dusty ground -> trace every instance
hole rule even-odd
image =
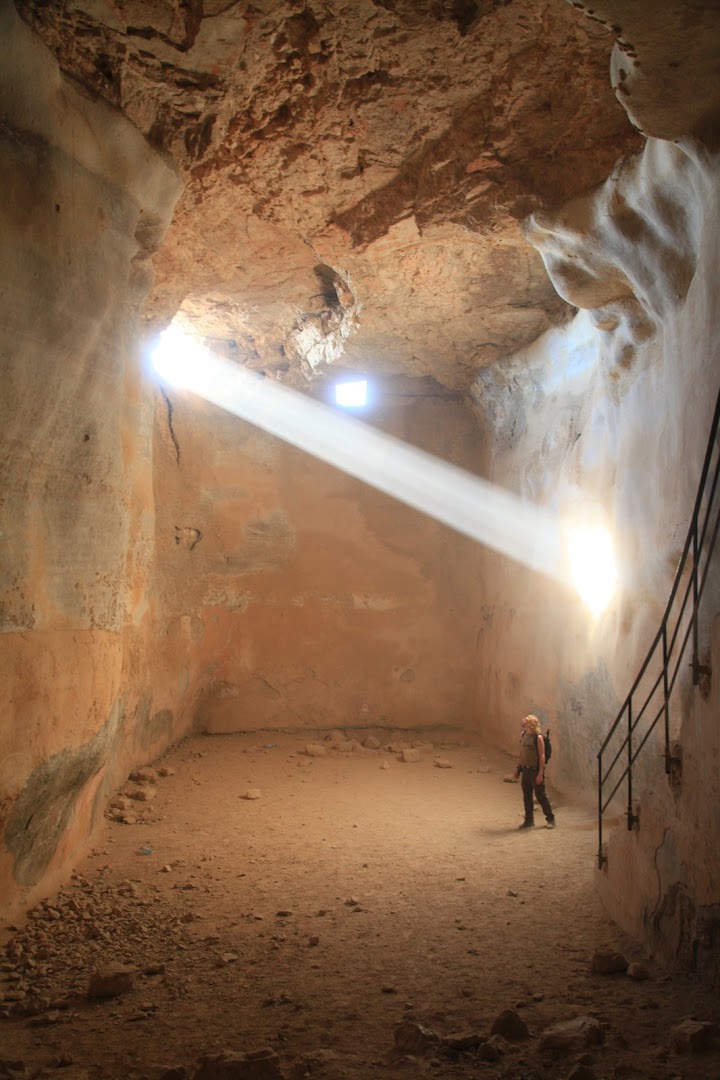
[[[555,797],[558,829],[517,831],[523,805],[519,786],[503,783],[512,762],[502,755],[450,742],[422,749],[420,762],[403,763],[394,752],[331,749],[317,758],[303,752],[310,736],[266,734],[187,740],[159,763],[170,775],[125,789],[151,798],[126,803],[116,812],[135,824],[108,821],[104,839],[59,895],[33,911],[26,925],[5,931],[0,1034],[0,1076],[118,1077],[287,1078],[441,1077],[534,1078],[719,1078],[720,1046],[696,1054],[674,1050],[671,1029],[687,1017],[718,1022],[719,1002],[703,988],[653,970],[646,981],[592,973],[591,961],[596,948],[618,947],[631,962],[644,959],[603,917],[591,889],[597,833],[591,812]],[[599,1024],[602,1043],[562,1050],[542,1048],[549,1027],[582,1015]],[[112,964],[132,965],[129,990],[107,999],[87,998],[90,975]],[[528,1026],[528,1037],[515,1038],[512,1016],[505,1019],[507,1038],[491,1034],[493,1023],[509,1008]],[[198,1066],[202,1057],[234,1053],[235,1063]],[[236,1056],[267,1048],[252,1060]]]

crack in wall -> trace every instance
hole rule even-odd
[[[167,409],[168,427],[170,436],[175,449],[176,462],[179,466],[181,456],[179,444],[173,426],[173,417],[174,411],[172,403],[164,388],[161,388],[161,393],[166,405]]]
[[[654,920],[658,917],[658,912],[663,899],[663,891],[660,870],[658,864],[658,857],[660,852],[665,844],[669,830],[669,826],[665,826],[661,839],[655,848],[652,858],[652,863],[657,879],[657,896],[655,904],[651,914],[651,919]]]

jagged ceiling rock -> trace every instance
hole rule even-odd
[[[556,295],[537,253],[526,243],[519,224],[530,212],[559,206],[603,181],[618,158],[642,144],[612,92],[608,71],[613,29],[583,18],[562,0],[259,0],[253,3],[218,0],[16,0],[19,11],[55,52],[66,75],[120,108],[154,145],[173,157],[187,181],[168,235],[156,261],[156,285],[147,310],[150,326],[161,327],[177,312],[200,333],[230,343],[246,364],[299,386],[341,359],[346,368],[428,375],[451,389],[466,389],[479,368],[525,345],[572,310]]]

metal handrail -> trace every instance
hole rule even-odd
[[[697,685],[702,675],[710,675],[710,670],[699,662],[699,610],[720,526],[720,500],[716,499],[720,477],[720,451],[716,445],[720,424],[720,393],[717,402],[692,517],[663,618],[638,674],[598,753],[598,865],[601,869],[605,861],[603,850],[603,816],[623,783],[627,779],[627,828],[632,829],[638,819],[633,808],[633,766],[660,719],[664,716],[665,770],[668,775],[679,761],[672,755],[670,735],[670,701],[691,635],[693,684]],[[662,685],[662,702],[642,735],[638,729],[655,696]],[[603,757],[615,736],[620,739],[619,728],[626,719],[626,732],[616,748],[611,762],[603,768]],[[657,665],[652,683],[643,700],[636,701],[640,687],[654,660]],[[617,780],[612,775],[623,757],[627,762]],[[609,794],[603,793],[613,778],[614,784]],[[688,576],[683,592],[680,587],[688,569]],[[708,484],[714,457],[716,457],[712,478]],[[714,513],[715,521],[710,530],[710,520]]]

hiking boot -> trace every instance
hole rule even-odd
[[[550,829],[554,829],[556,826],[556,822],[554,818],[549,820],[548,820],[546,824],[546,828]]]
[[[521,830],[529,828],[534,827],[534,821],[525,821],[518,826],[518,830]]]

